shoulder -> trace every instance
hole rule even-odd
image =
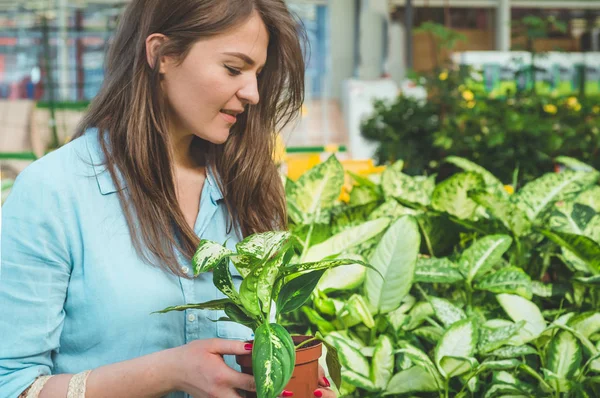
[[[58,149],[49,153],[41,158],[35,161],[23,170],[18,176],[15,182],[11,195],[16,192],[32,194],[38,194],[52,192],[58,194],[64,194],[68,193],[69,189],[73,188],[80,182],[82,178],[88,178],[94,175],[86,142],[89,138],[87,134],[72,141]]]

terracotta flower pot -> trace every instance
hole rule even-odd
[[[296,351],[296,355],[295,368],[291,379],[284,389],[294,393],[294,398],[306,398],[313,397],[314,390],[318,388],[318,377],[319,365],[318,360],[321,356],[322,352],[322,343],[319,341],[314,341]],[[243,373],[253,375],[252,366],[252,355],[240,355],[236,357],[236,361],[241,367]],[[295,346],[313,337],[308,336],[292,336]],[[246,392],[246,398],[256,398],[256,394],[252,392]]]

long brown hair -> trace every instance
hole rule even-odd
[[[285,228],[287,219],[285,196],[281,181],[272,158],[276,132],[296,117],[304,99],[304,64],[301,38],[305,37],[300,25],[281,0],[133,0],[123,14],[107,55],[104,83],[77,131],[77,136],[82,136],[87,128],[96,127],[108,138],[99,140],[106,159],[106,166],[119,190],[119,197],[136,251],[147,262],[183,276],[178,266],[176,250],[191,259],[199,240],[184,218],[177,199],[170,155],[166,100],[161,89],[158,61],[151,68],[147,61],[145,39],[154,32],[164,34],[168,39],[160,48],[156,57],[175,56],[182,62],[195,42],[218,35],[247,20],[255,11],[260,15],[269,33],[267,61],[257,83],[261,101],[239,116],[225,145],[202,142],[208,166],[214,168],[231,219],[228,227],[238,229],[243,236],[268,230]],[[118,172],[122,175],[125,188],[119,184]]]

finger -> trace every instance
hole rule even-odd
[[[256,388],[255,381],[253,376],[241,373],[234,370],[230,368],[226,372],[223,377],[227,384],[233,388],[246,391],[255,392]]]
[[[313,394],[315,397],[320,398],[336,398],[336,393],[332,390],[328,388],[320,388],[316,390],[315,390]]]
[[[330,381],[329,380],[325,375],[324,369],[323,367],[319,365],[319,371],[318,369],[319,379],[319,384],[318,382],[319,387],[330,387],[331,385]]]
[[[252,343],[248,343],[241,341],[214,338],[208,340],[209,346],[209,351],[216,354],[225,355],[244,355],[252,353]]]

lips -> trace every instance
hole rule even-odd
[[[232,124],[236,122],[237,119],[236,116],[226,113],[225,113],[221,111],[220,114],[225,121]]]

